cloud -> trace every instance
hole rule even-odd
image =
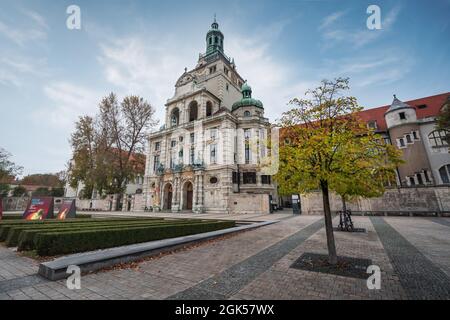
[[[156,116],[160,119],[164,119],[165,110],[164,105],[167,99],[173,96],[175,82],[183,72],[185,66],[195,66],[197,62],[198,52],[203,51],[203,47],[193,46],[192,43],[200,43],[201,34],[187,34],[181,42],[178,35],[164,34],[164,36],[146,33],[127,37],[114,37],[100,40],[100,52],[98,60],[103,68],[103,73],[107,81],[120,89],[118,95],[131,94],[138,94],[149,100],[157,110]],[[273,119],[281,114],[282,110],[287,109],[286,104],[290,99],[303,93],[314,82],[295,79],[298,75],[294,65],[275,56],[271,51],[276,45],[285,28],[289,25],[290,20],[280,20],[273,23],[258,27],[251,38],[240,30],[232,30],[228,27],[223,30],[226,36],[225,47],[225,53],[235,59],[238,71],[244,79],[248,79],[249,83],[254,89],[255,98],[262,100],[265,106],[266,115]]]
[[[17,55],[13,57],[12,55],[8,56],[0,57],[0,84],[7,85],[12,85],[18,87],[22,87],[26,76],[45,77],[49,75],[47,68],[46,61],[41,59],[34,59],[32,63],[31,60]]]
[[[337,11],[325,17],[322,21],[319,27],[319,30],[322,30],[326,28],[331,25],[338,20],[348,12],[346,11]]]
[[[1,21],[0,22],[0,34],[2,34],[20,46],[24,46],[27,42],[41,40],[46,39],[46,33],[41,30],[37,29],[24,30],[10,27]]]
[[[332,24],[338,19],[336,17],[333,21],[333,15],[327,17],[324,21],[332,21],[322,28],[322,37],[325,42],[323,46],[326,49],[338,44],[348,44],[355,48],[358,48],[366,45],[374,41],[391,29],[391,28],[396,21],[400,11],[400,7],[396,6],[389,11],[383,20],[383,11],[381,11],[382,17],[381,25],[382,29],[380,30],[368,30],[364,23],[364,29],[354,30],[338,28]]]
[[[23,14],[27,16],[33,20],[38,26],[44,29],[48,30],[49,28],[45,18],[37,12],[29,10],[22,10]]]
[[[390,48],[384,48],[380,51],[376,51],[366,55],[349,57],[345,58],[328,60],[324,62],[324,68],[319,72],[323,77],[338,76],[350,77],[351,81],[353,87],[370,87],[376,85],[386,85],[402,79],[411,71],[414,65],[414,59],[410,53],[404,54],[397,48],[394,47]]]
[[[97,107],[102,95],[99,93],[93,90],[67,82],[54,82],[44,87],[44,93],[50,102],[50,105],[39,109],[33,113],[33,117],[36,122],[40,123],[44,122],[48,125],[58,128],[72,128],[79,116],[87,114],[90,115],[94,115],[98,109]]]
[[[272,50],[277,44],[284,29],[289,23],[289,21],[282,21],[274,24],[270,24],[254,32],[254,35],[250,39],[247,34],[233,33],[227,36],[229,40],[227,44],[228,51],[235,59],[238,70],[243,78],[248,80],[253,89],[253,96],[263,102],[265,109],[265,116],[270,118],[272,121],[279,117],[283,111],[288,109],[287,103],[293,98],[301,95],[308,89],[317,85],[318,79],[299,79],[298,75],[302,73],[301,61],[286,61],[274,55]]]
[[[38,41],[47,39],[47,34],[48,26],[44,18],[36,12],[28,10],[23,10],[22,14],[29,18],[33,23],[29,25],[18,27],[17,26],[13,27],[4,22],[5,21],[0,20],[0,34],[9,39],[18,45],[22,47],[31,41]],[[28,21],[25,18],[21,21]]]
[[[167,99],[173,95],[175,82],[178,77],[182,74],[184,66],[183,59],[177,56],[182,50],[182,48],[177,48],[172,41],[160,39],[155,39],[151,40],[145,37],[134,36],[126,38],[118,38],[100,44],[101,52],[98,58],[103,68],[103,72],[107,81],[119,88],[119,95],[134,94],[140,95],[147,99],[157,110],[157,116],[162,117],[164,114],[164,105]]]

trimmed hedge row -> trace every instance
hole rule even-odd
[[[5,241],[9,231],[11,227],[20,226],[33,226],[54,225],[58,225],[78,223],[101,223],[106,222],[129,221],[135,221],[156,220],[160,220],[160,218],[113,218],[109,219],[79,219],[57,220],[31,221],[25,221],[25,223],[21,221],[16,221],[6,222],[0,223],[0,242]]]
[[[2,218],[2,220],[20,220],[23,218],[23,214],[4,214]],[[90,214],[76,214],[75,218],[79,219],[82,218],[90,218],[93,216]]]
[[[160,226],[151,226],[135,227],[124,229],[113,229],[66,232],[59,232],[37,233],[35,242],[37,254],[41,256],[45,256],[81,252],[112,247],[157,240],[207,232],[233,227],[236,223],[233,221],[217,221],[215,222],[205,222],[182,224],[175,224]]]
[[[101,223],[87,224],[88,223],[80,224],[56,225],[50,226],[46,225],[35,227],[31,227],[27,228],[23,227],[12,227],[9,232],[5,241],[5,245],[8,247],[13,247],[18,245],[20,236],[24,231],[47,232],[57,231],[74,230],[79,230],[99,228],[112,227],[122,227],[140,225],[151,225],[153,224],[168,223],[161,219],[157,221],[133,221],[121,222],[123,221]]]
[[[6,242],[6,246],[17,246],[19,251],[31,250],[35,249],[36,239],[38,234],[43,233],[56,232],[60,233],[71,232],[104,230],[121,229],[146,226],[155,226],[179,224],[184,224],[188,221],[167,222],[169,221],[158,221],[156,222],[137,223],[109,224],[105,225],[75,226],[67,228],[62,228],[36,229],[22,230],[17,237]]]
[[[19,235],[22,231],[27,230],[42,230],[46,229],[50,231],[54,229],[77,228],[86,227],[84,228],[107,225],[106,226],[112,225],[133,224],[151,223],[156,222],[163,221],[163,219],[156,220],[128,219],[127,220],[111,221],[103,221],[89,222],[61,224],[50,224],[28,225],[17,225],[5,227],[5,233],[8,232],[5,239],[5,243],[8,247],[11,246],[15,246],[17,243]]]

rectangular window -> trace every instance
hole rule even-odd
[[[193,144],[195,143],[195,135],[196,134],[192,133],[190,135],[190,143]]]
[[[405,112],[400,112],[399,115],[400,120],[405,120],[406,118]]]
[[[234,184],[238,184],[240,179],[239,180],[239,176],[238,172],[233,171],[232,174],[232,183]]]
[[[243,184],[256,184],[256,173],[254,172],[244,172],[243,175]]]
[[[261,183],[264,184],[271,184],[271,176],[269,175],[261,175]]]
[[[215,140],[217,137],[217,128],[213,128],[211,129],[210,130],[210,138],[211,140]]]
[[[155,142],[155,146],[154,150],[157,151],[161,150],[160,149],[160,142]]]
[[[194,164],[195,158],[194,160],[195,156],[195,148],[191,148],[190,151],[190,163],[191,165]]]
[[[172,140],[171,142],[171,146],[173,149],[176,145],[176,140]]]
[[[250,139],[251,135],[251,129],[244,129],[244,138],[246,139]]]
[[[159,154],[158,156],[154,156],[153,165],[153,172],[156,172],[159,166],[160,160]]]
[[[406,138],[407,143],[412,143],[413,142],[410,134],[408,134],[407,133]]]
[[[247,140],[245,144],[245,163],[248,164],[250,163],[251,159],[250,145]]]
[[[215,65],[209,68],[209,73],[212,74],[216,72],[216,66]]]
[[[224,72],[227,77],[229,75],[229,71],[225,66],[224,68]]]
[[[420,173],[416,174],[416,175],[418,182],[419,185],[423,185],[424,184],[423,182],[422,175]]]
[[[429,172],[426,170],[424,170],[425,181],[429,183],[430,182],[431,182],[429,175]]]
[[[414,186],[415,185],[415,181],[414,177],[409,177],[409,181],[411,186]]]
[[[211,144],[210,147],[210,163],[212,164],[216,164],[216,159],[217,145],[215,144]]]

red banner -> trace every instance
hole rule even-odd
[[[62,204],[59,212],[56,217],[56,219],[63,220],[67,218],[75,218],[76,214],[76,211],[75,200],[64,200]]]
[[[54,206],[53,197],[37,197],[31,199],[22,217],[27,220],[45,220],[43,219],[53,218],[53,212]]]

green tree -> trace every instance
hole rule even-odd
[[[127,96],[119,103],[115,94],[111,93],[99,103],[99,113],[94,118],[86,116],[79,118],[76,124],[76,128],[70,139],[73,151],[73,156],[69,170],[69,182],[72,187],[76,187],[80,181],[84,183],[83,195],[88,198],[95,188],[100,194],[123,193],[127,181],[135,178],[136,174],[143,174],[145,167],[145,157],[140,155],[144,150],[147,136],[150,129],[157,125],[154,115],[155,111],[153,107],[142,98],[137,96]]]
[[[23,186],[19,185],[17,186],[13,189],[12,196],[15,197],[21,197],[26,194],[27,190]]]
[[[51,187],[60,187],[62,186],[62,182],[59,177],[58,174],[53,174],[49,173],[51,174],[33,174],[25,176],[22,180],[21,183],[25,185],[39,185]]]
[[[55,187],[51,189],[50,194],[51,196],[56,197],[63,197],[64,195],[64,188],[60,187],[56,187],[55,189]]]
[[[382,194],[384,190],[383,177],[386,173],[390,176],[398,161],[398,153],[393,146],[388,145],[359,119],[357,115],[362,108],[358,105],[356,98],[342,95],[349,87],[349,80],[345,78],[338,78],[333,81],[323,80],[320,86],[313,90],[307,91],[304,99],[294,99],[289,103],[295,107],[284,113],[278,123],[282,128],[281,138],[285,140],[280,146],[279,153],[280,161],[279,170],[275,177],[279,185],[281,194],[305,193],[320,189],[322,193],[329,260],[329,264],[337,264],[337,258],[333,230],[329,196],[330,191],[334,191],[346,197],[353,196],[369,196]]]
[[[439,129],[447,131],[446,132],[446,140],[449,145],[450,145],[450,95],[441,109],[440,113],[437,119]]]
[[[0,147],[0,196],[7,196],[10,189],[9,185],[14,179],[15,176],[21,173],[23,168],[17,165],[10,160],[11,154],[4,149]]]
[[[49,196],[51,195],[51,191],[46,187],[39,187],[31,194],[34,196]]]

